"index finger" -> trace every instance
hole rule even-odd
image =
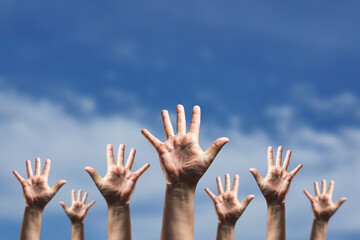
[[[273,149],[271,145],[270,147],[269,145],[267,154],[268,164],[268,169],[270,169],[270,167],[274,166],[273,151]]]
[[[108,144],[106,148],[106,153],[107,165],[108,169],[110,166],[115,164],[115,162],[113,152],[113,148],[112,144]]]
[[[200,125],[201,117],[201,111],[200,107],[196,105],[196,106],[193,107],[193,112],[191,121],[189,129],[189,132],[191,132],[195,134],[197,136],[199,136]]]

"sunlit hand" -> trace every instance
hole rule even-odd
[[[236,222],[240,217],[245,210],[248,205],[255,196],[253,195],[248,195],[241,204],[237,198],[239,182],[239,176],[235,175],[232,189],[230,191],[230,178],[229,174],[225,174],[225,190],[224,192],[220,177],[216,177],[219,195],[219,196],[214,195],[207,187],[205,190],[214,203],[215,207],[216,214],[218,218],[219,223],[226,224],[235,225]]]
[[[86,191],[83,198],[81,201],[82,190],[79,190],[77,198],[76,199],[76,195],[75,190],[72,190],[72,203],[70,207],[66,207],[68,206],[63,202],[60,202],[60,204],[69,218],[72,223],[84,223],[85,218],[89,209],[95,204],[95,201],[93,201],[87,205],[86,206],[86,202],[88,195]]]
[[[304,192],[307,197],[310,201],[314,217],[314,219],[318,220],[329,221],[329,220],[335,213],[338,209],[347,199],[345,198],[341,198],[335,203],[332,202],[332,197],[334,186],[334,181],[330,181],[329,188],[327,192],[326,191],[326,181],[322,180],[321,192],[320,194],[318,183],[317,181],[314,182],[315,196],[316,197],[311,196],[308,191],[304,190]]]
[[[175,135],[169,116],[168,111],[164,110],[162,112],[162,117],[165,135],[167,140],[166,142],[162,142],[156,138],[147,130],[143,128],[142,133],[155,148],[159,155],[161,167],[165,176],[167,184],[186,183],[192,186],[196,185],[213,161],[216,156],[221,149],[229,140],[225,137],[217,139],[209,148],[208,150],[204,152],[199,145],[200,113],[200,107],[196,105],[193,109],[193,113],[191,122],[189,132],[186,132],[186,122],[184,109],[182,105],[177,105],[177,134]]]
[[[268,171],[266,177],[263,179],[257,170],[253,168],[250,169],[250,171],[253,175],[258,185],[268,204],[277,203],[285,203],[285,200],[290,187],[291,182],[294,177],[299,171],[302,167],[302,164],[299,164],[294,170],[289,173],[287,171],[291,155],[291,150],[287,151],[287,155],[286,156],[282,167],[281,168],[282,154],[282,148],[280,145],[277,152],[275,165],[274,166],[273,151],[272,147],[269,147],[267,156],[268,160]]]
[[[107,170],[106,174],[103,179],[99,176],[95,169],[90,167],[86,167],[85,169],[89,174],[92,178],[96,185],[108,204],[108,205],[117,204],[122,205],[129,204],[130,200],[135,188],[135,185],[140,176],[151,166],[147,163],[135,172],[131,171],[135,155],[135,149],[132,149],[124,167],[124,154],[125,144],[120,144],[117,157],[117,161],[116,165],[113,153],[113,148],[110,143],[107,147]]]
[[[40,209],[44,209],[46,205],[54,196],[58,191],[66,182],[65,180],[61,180],[57,182],[54,186],[50,188],[48,184],[48,178],[50,170],[50,160],[46,159],[42,175],[41,172],[41,167],[40,158],[35,158],[35,170],[34,175],[31,165],[30,160],[26,160],[26,164],[28,179],[25,180],[18,172],[14,170],[13,173],[20,183],[22,187],[26,207],[31,207]]]

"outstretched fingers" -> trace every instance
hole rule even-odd
[[[315,196],[318,196],[320,193],[318,183],[316,180],[314,183],[314,188]]]
[[[335,206],[336,210],[348,199],[344,197],[342,198],[340,198],[335,204]]]
[[[313,197],[307,190],[303,190],[304,193],[309,200],[312,201]]]
[[[106,155],[107,163],[107,167],[110,168],[110,166],[115,164],[115,162],[113,152],[113,148],[112,144],[108,144],[106,148]]]
[[[279,146],[277,151],[276,160],[276,167],[281,167],[282,156],[282,152],[283,148],[282,146]]]
[[[130,171],[133,165],[134,160],[136,152],[136,149],[132,149],[131,148],[130,153],[127,160],[126,165],[125,167],[129,169]]]
[[[212,200],[213,201],[215,201],[216,197],[216,195],[211,192],[208,188],[203,189],[205,190],[205,191],[209,196]]]
[[[301,164],[299,164],[296,168],[289,173],[291,177],[292,180],[298,172],[299,172],[303,165]]]
[[[225,137],[223,137],[214,141],[214,143],[208,148],[204,154],[205,157],[204,158],[205,162],[207,165],[208,166],[212,163],[215,158],[224,145],[229,142],[229,139]]]
[[[68,212],[68,207],[65,203],[65,202],[60,201],[59,203],[63,208],[65,212]]]
[[[61,180],[57,182],[50,190],[54,196],[57,192],[58,192],[63,185],[66,184],[66,180]]]
[[[124,144],[120,144],[118,149],[117,160],[117,165],[119,166],[123,166],[124,164],[124,154],[125,146]]]
[[[289,165],[292,152],[291,150],[288,150],[283,164],[283,169],[287,171],[288,169],[288,167]]]
[[[88,192],[85,192],[82,202],[84,205],[86,203],[88,195]]]
[[[149,165],[151,164],[147,163],[144,165],[134,173],[137,179],[151,166]]]
[[[274,166],[273,151],[273,149],[271,145],[270,147],[269,145],[267,154],[268,166],[268,170],[273,166]]]
[[[15,169],[13,172],[14,175],[18,180],[23,187],[25,180]]]
[[[78,192],[77,201],[80,202],[81,202],[82,195],[82,191],[81,188]]]
[[[331,197],[332,196],[334,188],[334,181],[331,180],[329,184],[328,193]]]
[[[174,136],[174,133],[173,126],[172,126],[168,111],[167,110],[163,110],[161,113],[163,123],[164,131],[166,138],[167,140],[170,136]]]
[[[88,172],[88,173],[93,180],[96,185],[96,186],[100,186],[99,185],[102,179],[99,175],[94,168],[90,167],[85,167],[85,171]]]
[[[33,177],[33,169],[32,171],[31,161],[30,160],[26,160],[26,166],[27,174],[28,178]]]
[[[326,192],[326,180],[324,179],[322,179],[321,186],[321,193],[323,196]]]
[[[225,192],[230,192],[230,178],[229,174],[225,174]]]
[[[87,210],[91,208],[96,202],[94,199],[92,202],[91,202],[87,205],[86,206]]]
[[[221,178],[218,176],[216,179],[218,191],[219,195],[224,192],[223,189],[222,183],[221,182]]]
[[[263,180],[263,179],[257,169],[252,168],[250,169],[249,170],[255,179],[256,183],[257,181],[258,186],[260,186]]]
[[[40,176],[41,172],[41,163],[40,158],[37,157],[35,160],[35,170],[34,175],[36,176]]]
[[[184,107],[180,104],[176,106],[177,116],[177,133],[184,134],[186,133],[186,121]]]
[[[44,175],[47,179],[49,175],[51,162],[50,159],[46,159],[45,162],[44,168],[43,171],[43,177]]]
[[[236,193],[236,196],[238,192],[239,180],[239,176],[236,174],[234,177],[233,188],[232,186],[232,191]]]
[[[197,136],[199,136],[200,127],[201,117],[201,110],[199,106],[194,106],[193,109],[192,117],[189,129],[189,132],[191,132],[195,134]]]
[[[72,204],[73,203],[76,201],[76,191],[73,189],[71,193]]]
[[[142,133],[147,140],[152,144],[155,149],[159,149],[157,148],[161,145],[161,141],[159,140],[155,137],[146,129],[142,129],[141,133]]]
[[[254,195],[248,195],[242,202],[241,205],[243,206],[244,210],[255,197]]]

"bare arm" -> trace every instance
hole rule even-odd
[[[330,180],[329,188],[326,193],[326,181],[322,180],[321,194],[320,193],[318,184],[315,180],[314,184],[315,192],[315,197],[311,196],[305,189],[304,192],[305,194],[310,201],[314,217],[313,222],[311,233],[310,240],[326,240],[327,228],[328,222],[338,209],[347,199],[345,198],[341,198],[334,204],[332,201],[332,197],[334,186],[334,182]]]
[[[107,145],[107,172],[103,179],[100,177],[94,168],[86,167],[85,169],[90,175],[107,203],[108,209],[108,239],[125,240],[131,240],[130,200],[135,189],[135,185],[140,176],[151,166],[148,163],[135,172],[131,172],[131,170],[135,156],[135,149],[132,149],[125,166],[124,163],[124,151],[125,147],[122,143],[119,147],[117,159],[117,163],[115,163],[112,144]]]
[[[239,179],[238,175],[235,175],[232,190],[230,190],[230,178],[229,174],[225,174],[225,190],[224,192],[220,177],[217,177],[217,184],[218,188],[219,196],[214,195],[207,187],[205,190],[214,203],[216,214],[218,219],[217,240],[234,240],[234,233],[235,225],[237,221],[243,213],[250,202],[254,197],[254,195],[248,195],[241,204],[237,198],[238,191]]]
[[[303,164],[299,164],[294,170],[289,173],[287,171],[289,164],[291,155],[291,151],[288,151],[286,156],[282,167],[281,168],[282,156],[282,147],[280,146],[277,153],[275,164],[274,165],[273,151],[272,147],[268,147],[268,171],[266,177],[262,178],[258,171],[252,167],[250,171],[253,175],[261,191],[266,200],[267,204],[267,232],[266,239],[278,239],[285,240],[286,238],[285,204],[286,197],[288,192],[290,188],[291,181],[301,168]]]
[[[161,239],[181,240],[186,239],[191,240],[194,236],[194,197],[197,184],[223,146],[229,141],[227,138],[218,138],[209,149],[204,152],[199,145],[200,113],[200,109],[197,105],[193,109],[193,113],[189,131],[186,131],[186,121],[183,105],[177,105],[177,134],[175,135],[167,110],[162,111],[162,117],[166,138],[166,142],[161,142],[145,129],[142,130],[142,133],[158,152],[161,167],[165,176],[166,184],[165,200],[161,235]]]
[[[88,194],[87,191],[84,195],[83,199],[81,199],[82,197],[82,190],[79,190],[77,198],[76,197],[75,190],[72,190],[72,204],[69,208],[64,202],[60,202],[60,204],[69,218],[71,222],[72,226],[71,239],[74,240],[84,240],[84,221],[86,217],[87,213],[91,206],[95,205],[95,201],[92,201],[90,204],[86,205],[86,202]]]
[[[22,187],[25,203],[25,207],[23,219],[19,239],[24,240],[40,239],[40,235],[42,218],[43,211],[46,205],[53,197],[57,192],[66,182],[65,180],[61,180],[57,182],[54,186],[50,188],[48,184],[48,179],[50,168],[50,160],[48,159],[46,160],[43,172],[41,175],[41,166],[40,159],[36,157],[35,164],[35,172],[33,173],[31,165],[30,160],[26,160],[26,164],[28,179],[25,180],[17,171],[13,171],[13,173],[20,183]]]

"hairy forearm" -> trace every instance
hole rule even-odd
[[[167,185],[166,189],[164,206],[162,227],[161,234],[161,239],[164,240],[170,239],[175,240],[179,239],[181,240],[185,239],[190,240],[194,238],[194,204],[195,190],[196,186],[191,187],[184,185],[179,185],[175,186],[171,185]]]
[[[121,240],[131,240],[132,236],[131,235],[131,225],[130,212],[130,208],[129,204],[125,205],[117,206],[112,205],[108,205],[108,240],[114,240],[112,239]]]
[[[233,240],[234,238],[234,233],[235,225],[233,224],[229,224],[219,223],[218,226],[217,231],[217,235],[216,240]]]
[[[277,204],[268,204],[267,209],[267,230],[266,239],[270,240],[274,239],[285,240],[286,238],[286,232],[285,211],[285,203],[281,203]]]
[[[310,240],[324,240],[326,239],[327,229],[328,222],[327,221],[314,219],[311,232]]]
[[[71,238],[73,240],[84,240],[84,224],[82,223],[72,223],[72,227]]]
[[[42,219],[43,209],[34,208],[30,207],[25,207],[25,208],[21,230],[19,238],[21,240],[27,240],[40,239],[41,223]]]

